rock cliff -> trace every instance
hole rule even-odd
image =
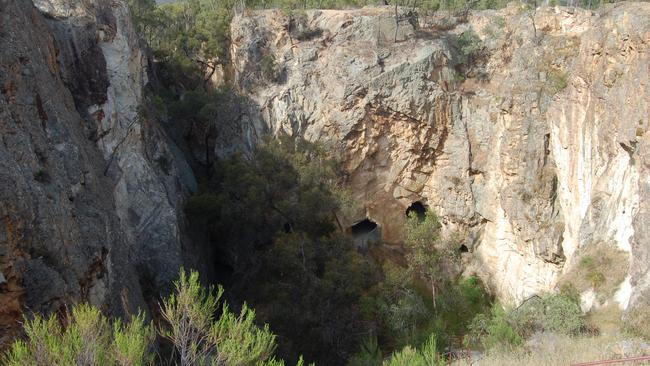
[[[650,121],[650,3],[625,3],[603,7],[598,12],[561,8],[524,9],[515,5],[499,11],[472,12],[465,20],[445,15],[414,18],[405,12],[398,23],[390,6],[341,11],[309,11],[289,19],[279,11],[254,12],[236,17],[231,27],[234,81],[247,98],[246,112],[220,129],[215,148],[217,156],[254,145],[266,133],[300,136],[324,143],[341,154],[347,174],[346,181],[363,209],[344,220],[350,225],[368,217],[379,225],[384,240],[398,242],[407,207],[420,200],[442,216],[445,232],[463,237],[465,270],[479,272],[503,301],[519,302],[535,292],[554,289],[561,275],[573,266],[577,249],[601,241],[612,242],[629,254],[628,275],[614,299],[623,309],[650,301],[650,237],[645,223],[650,219],[650,136],[647,132]],[[153,297],[147,292],[163,290],[182,263],[207,266],[190,253],[182,210],[183,201],[196,187],[194,176],[182,153],[142,105],[148,65],[123,1],[74,2],[67,0],[0,0],[0,346],[16,334],[23,309],[39,312],[55,312],[71,301],[88,301],[116,314],[131,314]],[[467,54],[462,38],[472,30],[482,39],[475,52]]]
[[[0,6],[0,175],[0,346],[14,335],[23,310],[48,313],[62,310],[65,304],[74,301],[88,301],[115,314],[133,314],[137,308],[146,308],[144,292],[161,290],[176,273],[183,260],[182,201],[195,186],[190,168],[160,127],[148,119],[140,107],[147,76],[146,63],[124,1],[75,2],[58,0],[1,0]]]
[[[261,133],[286,134],[321,141],[339,150],[344,158],[348,184],[365,209],[347,220],[351,224],[367,217],[380,225],[384,239],[397,241],[407,206],[419,200],[441,215],[446,232],[459,234],[470,253],[463,255],[468,270],[481,273],[502,300],[518,303],[535,292],[553,290],[561,274],[573,265],[576,249],[598,241],[610,241],[629,254],[629,275],[615,297],[622,309],[650,294],[649,241],[644,223],[649,219],[647,203],[650,186],[649,141],[650,3],[626,3],[602,8],[598,12],[563,8],[526,9],[515,5],[499,11],[472,12],[465,20],[447,16],[421,17],[416,21],[406,15],[396,24],[393,8],[385,7],[343,11],[309,11],[290,20],[279,11],[256,12],[237,17],[232,25],[232,55],[237,86],[253,100],[239,134],[241,144],[251,144]],[[467,57],[461,37],[474,31],[481,38],[481,51]]]

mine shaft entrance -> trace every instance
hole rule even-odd
[[[377,229],[378,225],[370,219],[365,219],[351,226],[350,229],[351,234],[356,238],[366,235],[372,232]]]
[[[427,210],[425,205],[420,201],[415,201],[417,202],[414,202],[407,208],[405,213],[407,217],[411,217],[411,215],[415,215],[418,219],[420,221],[424,221],[424,220],[426,216],[426,212]]]
[[[369,245],[379,242],[381,238],[380,230],[378,224],[368,218],[364,219],[351,226],[348,231],[351,235],[357,249],[367,249]]]

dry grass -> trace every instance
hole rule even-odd
[[[588,313],[586,315],[586,323],[590,329],[598,329],[599,333],[604,336],[619,334],[622,330],[622,316],[623,314],[617,304],[613,303],[604,307],[593,309]]]
[[[616,248],[614,244],[602,242],[597,243],[589,244],[581,248],[577,254],[577,260],[572,269],[564,275],[561,284],[571,284],[580,292],[586,291],[593,288],[598,296],[601,302],[613,296],[619,285],[625,278],[628,268],[628,254]]]
[[[650,340],[650,305],[643,305],[629,311],[625,320],[625,329],[630,332],[637,335],[645,338]]]
[[[485,356],[476,364],[482,366],[564,366],[576,363],[630,357],[648,354],[648,345],[640,341],[620,336],[573,337],[550,334],[538,334],[529,340],[525,347],[512,351],[494,352]],[[648,365],[648,363],[637,363],[634,365]]]

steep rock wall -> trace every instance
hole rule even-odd
[[[541,8],[534,11],[512,6],[502,10],[471,13],[467,23],[451,23],[441,17],[419,18],[420,28],[405,20],[396,27],[392,8],[379,7],[348,11],[313,11],[290,24],[286,16],[276,11],[257,12],[236,18],[232,26],[235,78],[240,88],[254,101],[241,129],[249,132],[238,137],[249,145],[263,132],[302,136],[325,143],[342,152],[349,176],[347,181],[364,210],[348,220],[351,224],[367,216],[379,224],[385,240],[398,240],[406,209],[413,201],[423,201],[442,217],[447,233],[459,233],[470,252],[465,257],[467,270],[480,272],[503,301],[519,302],[535,292],[553,290],[561,273],[571,267],[576,249],[599,240],[611,241],[630,253],[630,274],[616,298],[623,309],[648,289],[648,243],[642,223],[646,221],[645,197],[649,171],[643,163],[649,118],[648,69],[650,65],[650,4],[628,3],[603,8],[597,13],[577,9]],[[473,29],[483,41],[484,55],[475,59],[475,67],[468,71],[457,46],[460,33]],[[264,77],[260,65],[267,64],[271,55],[275,61],[275,81]],[[307,30],[321,30],[307,37]]]
[[[145,58],[141,51],[124,1],[73,2],[58,0],[1,0],[0,8],[0,184],[0,347],[16,334],[23,311],[48,312],[61,311],[69,302],[88,301],[117,315],[134,313],[139,308],[146,308],[144,292],[164,290],[182,262],[182,200],[195,186],[191,171],[161,128],[139,111],[146,79]]]

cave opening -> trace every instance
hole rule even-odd
[[[377,223],[367,218],[361,221],[360,221],[353,225],[349,228],[349,232],[353,238],[353,242],[358,251],[366,251],[370,245],[377,243],[381,240],[381,236],[380,229]]]
[[[358,238],[366,236],[376,230],[378,226],[375,222],[367,218],[355,224],[350,227],[350,232],[354,238]]]
[[[406,210],[406,216],[409,217],[412,215],[416,215],[419,221],[424,221],[426,214],[426,206],[420,201],[416,201],[411,204]]]
[[[464,244],[462,244],[459,248],[459,252],[462,253],[468,253],[469,251],[468,247]]]

